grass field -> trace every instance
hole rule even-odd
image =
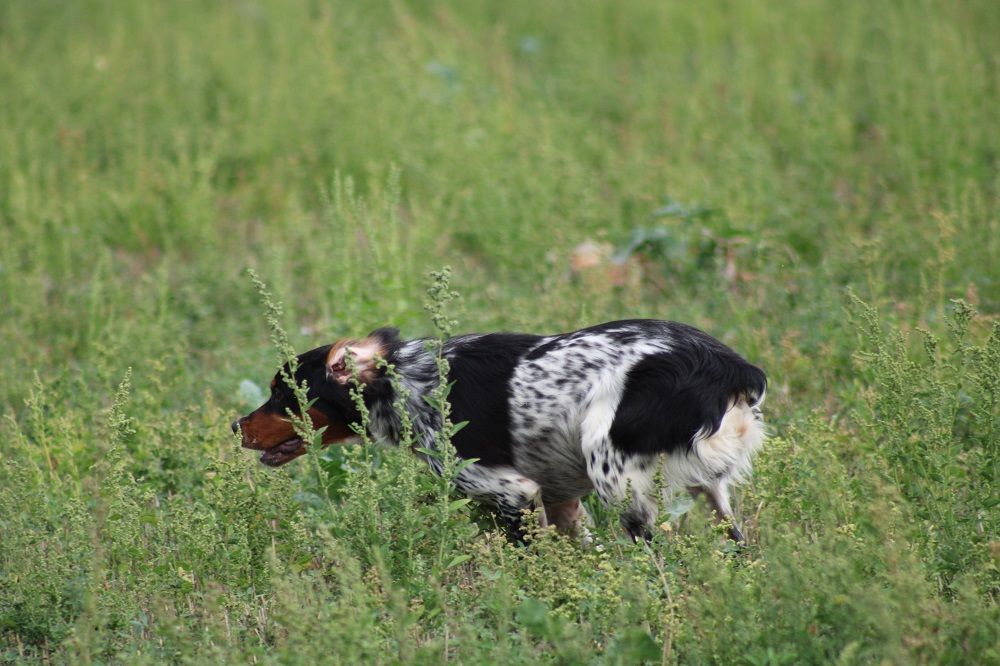
[[[861,663],[1000,664],[1000,50],[1000,8],[994,1],[747,2],[283,2],[272,0],[145,2],[9,0],[0,3],[0,649],[0,662],[88,663]],[[254,267],[284,307],[281,323],[299,351],[390,323],[412,336],[434,331],[424,307],[427,273],[448,264],[461,299],[447,306],[462,330],[561,331],[625,316],[675,319],[702,327],[766,369],[771,380],[765,414],[774,433],[736,502],[750,543],[740,552],[709,528],[705,506],[665,523],[648,549],[625,542],[613,513],[593,504],[602,551],[540,532],[527,550],[506,543],[486,512],[448,496],[447,488],[405,452],[354,447],[308,457],[276,472],[264,469],[230,434],[228,422],[254,404],[278,364],[264,310],[245,269]],[[596,266],[573,269],[586,242]]]

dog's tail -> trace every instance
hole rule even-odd
[[[694,332],[673,337],[673,350],[649,355],[630,369],[624,395],[611,428],[611,438],[630,450],[650,454],[692,447],[696,441],[712,436],[718,431],[726,414],[736,406],[749,411],[756,410],[765,397],[767,381],[764,371],[721,343],[700,332]]]
[[[730,394],[735,401],[743,400],[751,407],[758,407],[763,401],[767,387],[767,377],[762,369],[746,361],[738,362],[733,369],[730,386]]]
[[[767,387],[767,377],[762,369],[750,363],[734,352],[724,354],[714,354],[705,359],[698,372],[689,378],[689,387],[698,397],[696,401],[699,407],[700,417],[696,433],[692,440],[708,437],[718,431],[726,414],[732,409],[745,404],[746,408],[755,411],[764,400]]]

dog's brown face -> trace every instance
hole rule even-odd
[[[287,411],[300,416],[299,407],[294,395],[279,372],[271,381],[269,399],[254,411],[232,423],[234,432],[242,432],[243,447],[263,451],[260,461],[269,466],[280,466],[306,453],[307,445],[295,432]],[[295,379],[299,382],[306,381],[308,385],[308,399],[314,403],[307,411],[315,429],[325,427],[322,437],[323,445],[344,441],[354,434],[348,425],[355,420],[356,413],[350,400],[346,387],[330,382],[326,375],[326,360],[333,345],[327,345],[299,355]]]
[[[345,355],[350,353],[355,360],[360,380],[369,385],[380,376],[375,364],[375,357],[384,355],[387,343],[377,331],[361,341],[345,340],[311,350],[299,356],[295,378],[297,382],[308,382],[308,400],[312,403],[307,412],[315,428],[324,428],[322,442],[323,446],[351,439],[355,434],[349,424],[359,421],[360,417],[349,395],[350,372],[345,361]],[[279,372],[271,382],[269,399],[254,411],[232,423],[234,433],[242,433],[242,445],[246,448],[263,451],[260,459],[265,465],[278,467],[306,453],[307,445],[295,432],[287,413],[300,414],[298,403]]]

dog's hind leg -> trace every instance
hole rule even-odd
[[[616,387],[610,384],[596,393],[581,424],[581,450],[585,460],[587,474],[598,495],[605,504],[619,505],[628,498],[630,504],[620,513],[620,523],[633,540],[651,540],[652,534],[650,528],[655,518],[657,506],[652,496],[655,456],[628,454],[613,446],[610,435],[610,427],[615,418],[619,396]]]
[[[745,538],[735,520],[729,498],[728,485],[725,480],[721,480],[715,484],[697,487],[691,487],[687,489],[696,500],[699,495],[704,495],[708,501],[709,507],[715,512],[715,519],[718,524],[728,520],[729,526],[728,534],[730,538],[737,543],[745,543]]]
[[[749,475],[752,455],[764,442],[765,432],[759,408],[750,406],[743,402],[737,402],[725,415],[717,431],[709,437],[696,441],[694,448],[696,464],[694,468],[698,473],[691,476],[686,484],[693,497],[703,493],[715,512],[717,521],[726,521],[730,523],[729,536],[738,543],[743,543],[745,539],[734,518],[729,496],[729,484],[734,481],[738,482]]]
[[[629,499],[628,506],[623,509],[620,515],[620,524],[634,541],[652,539],[650,528],[656,516],[656,503],[652,495],[654,457],[638,456],[625,456],[611,445],[608,437],[604,436],[589,447],[585,441],[583,451],[587,461],[587,473],[598,495],[605,504],[618,505]]]

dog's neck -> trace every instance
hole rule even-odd
[[[387,383],[387,390],[380,391],[372,397],[368,406],[370,419],[369,430],[374,439],[383,444],[395,446],[402,445],[405,431],[401,409],[409,416],[411,428],[410,446],[437,451],[436,436],[441,426],[441,413],[427,401],[439,381],[438,365],[434,353],[430,350],[426,338],[406,341],[394,351],[387,360],[394,366],[396,379],[384,378]],[[441,462],[432,456],[422,455],[436,472],[441,472]]]

